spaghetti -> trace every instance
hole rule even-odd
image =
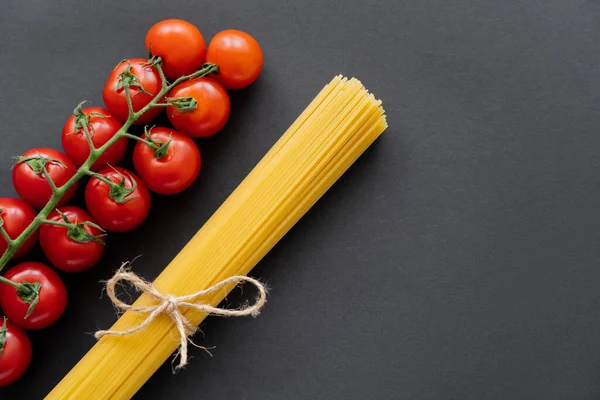
[[[358,80],[337,76],[323,89],[265,156],[153,283],[158,292],[179,296],[201,291],[235,275],[247,275],[260,260],[331,186],[387,127],[385,116],[380,102],[369,93]],[[155,319],[144,329],[126,336],[104,336],[96,344],[48,395],[46,399],[127,399],[132,397],[136,392],[179,346],[178,333],[172,319],[164,314]],[[139,325],[144,316],[132,311],[126,311],[110,329],[114,331],[126,331]],[[201,302],[216,307],[235,285],[230,285],[225,289],[207,294]],[[187,320],[198,326],[207,314],[194,309],[180,310]],[[153,297],[144,292],[133,305],[136,307],[147,307],[157,304]]]

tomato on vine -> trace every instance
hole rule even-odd
[[[215,77],[226,88],[231,90],[244,88],[254,82],[259,76],[262,70],[264,60],[262,51],[259,45],[255,39],[247,33],[237,30],[224,30],[213,37],[208,47],[207,57],[207,61],[215,64],[219,66],[219,74]]]
[[[132,172],[120,167],[103,169],[93,176],[88,183],[85,190],[85,200],[88,211],[103,229],[114,232],[122,232],[134,229],[144,221],[150,211],[150,195],[148,189],[141,179]]]
[[[162,60],[162,65],[164,73],[169,79],[174,80],[182,76],[191,74],[200,68],[204,61],[206,56],[206,44],[204,38],[198,28],[194,25],[186,21],[178,19],[169,19],[158,22],[150,28],[146,36],[146,48],[151,56],[160,56]]]
[[[64,284],[56,272],[48,266],[39,262],[24,262],[8,270],[4,277],[20,287],[17,288],[5,282],[0,284],[0,304],[6,315],[11,321],[23,328],[36,330],[45,328],[55,323],[65,310],[67,302],[67,292]]]
[[[109,111],[118,119],[123,122],[127,121],[129,115],[129,111],[126,96],[125,82],[128,84],[132,105],[133,111],[138,112],[150,102],[161,91],[162,85],[161,79],[157,70],[148,59],[134,58],[132,59],[123,61],[116,66],[111,73],[104,87],[103,94],[103,100]],[[135,121],[134,124],[145,124],[153,120],[161,112],[161,108],[157,107],[148,110]]]
[[[66,122],[62,131],[62,145],[67,156],[78,166],[82,166],[90,155],[90,147],[87,136],[86,131],[91,138],[92,143],[95,148],[99,148],[111,139],[118,132],[122,125],[109,111],[99,107],[94,107],[82,108],[83,102],[75,108],[73,113]],[[122,138],[109,147],[95,162],[90,169],[97,170],[105,167],[109,165],[116,165],[121,162],[127,150],[128,143],[126,138]]]
[[[6,386],[18,380],[26,371],[31,363],[32,355],[32,348],[31,343],[26,333],[20,328],[3,317],[0,321],[0,386]]]
[[[164,127],[154,127],[146,131],[145,138],[146,142],[138,141],[133,152],[133,161],[136,171],[151,191],[161,194],[168,195],[179,193],[188,188],[196,179],[199,173],[201,165],[201,157],[199,149],[192,139],[172,129]]]
[[[12,177],[14,187],[21,198],[34,207],[39,209],[43,208],[53,195],[53,190],[49,182],[49,178],[58,189],[67,182],[77,172],[77,168],[73,162],[64,154],[56,150],[48,148],[33,148],[17,158],[17,162],[13,168]],[[67,203],[74,195],[77,189],[77,183],[67,191],[58,203],[59,206]]]
[[[97,263],[101,257],[104,250],[103,231],[92,219],[88,213],[79,207],[67,206],[55,210],[48,216],[46,221],[40,228],[40,245],[48,260],[57,268],[66,272],[78,272],[88,269]]]
[[[0,225],[5,231],[10,239],[15,239],[32,223],[36,216],[35,210],[21,199],[13,198],[0,198]],[[13,257],[18,258],[25,256],[36,245],[38,234],[36,229],[25,241],[17,251]],[[0,236],[0,254],[3,254],[7,249],[7,243],[4,237]]]
[[[211,136],[215,134],[223,128],[228,120],[230,113],[230,100],[228,94],[221,84],[211,78],[206,77],[202,77],[182,82],[174,87],[169,94],[169,98],[193,98],[196,102],[196,109],[189,111],[185,111],[174,106],[167,107],[167,115],[172,125],[180,132],[192,137],[198,138]]]

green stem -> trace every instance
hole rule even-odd
[[[47,180],[54,194],[55,193],[58,191],[58,190],[48,171],[46,167],[44,167],[42,173],[43,171],[43,174]]]
[[[92,175],[91,167],[105,151],[119,140],[123,138],[132,138],[128,131],[132,124],[143,114],[147,111],[157,106],[162,98],[176,85],[186,80],[204,76],[218,72],[218,67],[214,64],[207,63],[199,70],[187,76],[181,77],[172,83],[169,84],[164,75],[160,62],[154,66],[158,71],[161,77],[162,85],[161,91],[145,106],[137,112],[133,112],[131,100],[130,91],[127,86],[124,88],[130,113],[128,119],[114,136],[99,148],[90,147],[90,154],[85,162],[69,180],[59,188],[56,189],[48,202],[32,222],[17,238],[10,241],[4,229],[0,226],[0,231],[8,243],[8,248],[0,258],[0,271],[4,268],[24,242],[44,223],[46,223],[48,215],[54,210],[59,202],[66,193],[72,187],[83,177],[87,175]],[[0,282],[8,283],[16,287],[20,285],[0,276]],[[111,180],[110,184],[114,184]]]
[[[69,228],[72,224],[69,223],[56,221],[46,219],[42,221],[42,224],[45,224],[57,226]]]
[[[157,67],[157,70],[161,79],[162,88],[163,87],[168,86],[168,82],[163,70],[161,67]],[[156,65],[161,65],[160,62]],[[160,60],[160,57],[157,58]]]
[[[90,152],[94,150],[95,150],[95,146],[94,146],[92,138],[88,128],[88,126],[87,124],[83,124],[82,128],[87,139],[90,150]]]
[[[181,77],[174,81],[170,86],[172,87],[184,81],[208,75],[212,73],[218,73],[219,67],[215,64],[207,63],[203,65],[201,69],[187,76]]]
[[[21,288],[22,285],[19,283],[14,282],[2,276],[0,276],[0,282],[2,282],[9,285],[14,287],[17,289]]]
[[[9,248],[15,245],[14,244],[13,239],[11,239],[6,230],[4,226],[3,221],[0,221],[0,233],[6,242],[8,248]]]
[[[126,132],[123,136],[128,138],[131,139],[142,142],[143,143],[152,148],[157,147],[155,144],[141,137],[127,133]]]
[[[100,174],[90,171],[87,174],[92,177],[97,179],[106,184],[109,186],[110,186],[117,185],[109,179]]]
[[[129,115],[128,122],[134,114],[135,114],[133,108],[132,103],[130,90],[129,86],[125,86],[124,89],[126,97],[129,113]]]

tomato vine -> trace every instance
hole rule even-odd
[[[126,97],[129,115],[123,125],[115,135],[100,147],[94,147],[89,127],[89,118],[82,116],[78,112],[77,126],[83,130],[90,148],[90,153],[87,159],[70,179],[58,188],[47,170],[46,164],[54,160],[34,158],[20,161],[34,164],[47,180],[52,190],[52,195],[47,203],[39,212],[33,221],[22,232],[19,236],[13,239],[8,234],[0,215],[0,233],[7,244],[7,248],[0,258],[0,271],[4,268],[23,244],[43,224],[58,224],[47,219],[49,215],[57,206],[66,193],[84,176],[98,177],[97,173],[93,172],[91,167],[109,148],[119,140],[125,138],[133,138],[137,140],[146,141],[128,133],[127,130],[148,110],[159,107],[175,107],[179,112],[184,113],[195,110],[197,106],[196,101],[190,97],[164,98],[177,85],[188,80],[218,73],[219,69],[217,65],[212,63],[206,63],[197,71],[188,75],[180,77],[172,82],[168,81],[163,71],[161,57],[153,56],[145,66],[149,68],[156,68],[161,80],[161,89],[148,104],[136,112],[133,108],[130,88],[135,87],[138,91],[146,92],[136,76],[132,74],[129,65],[119,76],[119,83],[114,90],[123,90]],[[13,286],[17,289],[17,295],[31,306],[27,313],[32,312],[39,299],[39,282],[14,282],[0,275],[0,282]],[[117,183],[107,180],[112,191],[121,193],[124,189]],[[165,151],[168,144],[160,144],[149,141],[158,153]],[[76,107],[75,112],[81,111],[82,102]]]

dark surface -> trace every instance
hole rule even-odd
[[[324,85],[337,73],[359,77],[384,103],[391,128],[252,272],[273,286],[267,307],[259,318],[208,319],[200,343],[215,347],[212,359],[196,348],[188,371],[172,377],[169,362],[141,389],[138,399],[600,399],[600,271],[598,246],[600,238],[600,1],[405,0],[324,2],[320,1],[94,1],[2,0],[0,15],[0,181],[3,196],[14,196],[10,175],[11,157],[34,146],[60,147],[59,131],[74,106],[84,98],[101,105],[101,90],[111,67],[125,57],[143,56],[145,31],[160,18],[182,17],[198,25],[208,39],[221,29],[235,28],[251,32],[263,47],[267,63],[263,74],[254,87],[232,94],[232,117],[224,132],[200,143],[205,165],[198,182],[182,196],[156,198],[148,222],[131,234],[111,235],[105,258],[91,271],[66,277],[71,301],[64,317],[52,328],[33,334],[35,362],[22,382],[0,392],[2,398],[38,399],[48,392],[95,342],[87,332],[109,327],[116,318],[107,298],[100,300],[100,279],[107,279],[120,262],[143,254],[134,270],[149,279],[154,278],[229,194]]]

